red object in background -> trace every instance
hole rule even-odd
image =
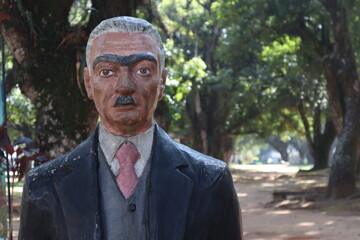
[[[6,12],[2,11],[1,10],[3,4],[4,3],[0,2],[0,21],[6,20],[10,18],[10,14],[9,16]]]
[[[10,16],[4,12],[1,12],[0,10],[0,21],[6,20],[10,18]]]

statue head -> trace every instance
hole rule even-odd
[[[102,125],[109,131],[118,134],[128,136],[138,134],[145,131],[152,126],[153,116],[156,109],[157,103],[163,96],[167,74],[167,70],[164,68],[165,62],[163,45],[158,31],[151,24],[144,20],[130,17],[115,17],[101,22],[91,33],[86,48],[86,55],[87,67],[84,68],[84,81],[88,97],[94,101],[96,108],[99,113]]]

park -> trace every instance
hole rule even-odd
[[[328,240],[360,238],[359,226],[360,218],[360,82],[359,71],[360,1],[338,0],[232,0],[149,0],[71,0],[67,1],[21,0],[8,0],[0,3],[1,66],[0,139],[1,157],[0,236],[4,239],[17,239],[20,226],[21,204],[35,197],[23,193],[23,187],[38,187],[37,173],[45,176],[48,166],[52,175],[61,177],[75,170],[63,165],[76,153],[75,160],[106,148],[102,143],[112,139],[111,132],[123,136],[127,145],[128,139],[148,131],[161,140],[147,140],[132,152],[140,158],[158,159],[135,169],[137,176],[133,175],[134,186],[156,182],[154,191],[162,195],[162,177],[168,175],[170,184],[181,181],[184,185],[175,185],[185,194],[190,193],[190,187],[196,187],[188,207],[194,211],[186,215],[185,236],[197,236],[199,227],[188,225],[189,221],[211,223],[227,230],[225,239],[237,238],[232,231],[237,228],[236,206],[231,206],[227,168],[230,172],[242,212],[242,231],[244,240],[276,239],[281,240],[311,239]],[[147,20],[160,33],[155,37],[156,43],[137,36],[107,32],[103,39],[91,32],[104,20],[120,16],[131,16]],[[114,106],[125,109],[142,104],[151,113],[137,118],[146,121],[141,127],[124,128],[135,121],[118,122],[110,120],[109,114],[111,94],[118,94]],[[163,160],[168,158],[177,164],[177,172],[188,177],[181,180],[169,179],[176,176],[164,170],[159,178],[151,169],[168,165]],[[147,197],[137,205],[148,201],[183,215],[181,201],[171,206],[161,198],[139,192]],[[110,161],[105,151],[104,156],[119,184],[118,173],[124,169]],[[121,73],[117,79],[123,79],[125,69],[127,75],[137,80],[132,82],[128,78],[112,85],[117,72]],[[229,207],[226,214],[212,213],[214,206]],[[65,192],[75,194],[76,190],[56,186],[54,193]],[[164,221],[164,237],[175,219],[175,213],[169,222]],[[112,68],[99,71],[99,76],[91,74],[109,62]],[[222,192],[223,204],[210,189]],[[125,46],[114,59],[117,43]],[[124,191],[120,189],[126,200],[135,190]],[[206,190],[205,180],[218,186]],[[200,205],[195,194],[207,196]],[[194,206],[209,207],[197,214]],[[99,150],[91,139],[96,139],[99,132]],[[178,195],[174,186],[167,197]],[[78,151],[89,145],[90,154]],[[147,67],[134,71],[135,67],[145,63]],[[77,232],[69,227],[69,235],[76,236]],[[40,187],[46,194],[54,189]],[[222,215],[229,223],[213,217]],[[193,152],[178,142],[198,151]],[[139,177],[144,173],[150,180]],[[174,234],[182,231],[174,227]],[[108,79],[100,84],[97,79]],[[114,158],[116,149],[110,149]],[[197,169],[201,165],[206,173]],[[149,216],[159,216],[151,211]],[[191,174],[203,174],[201,178]],[[222,161],[213,162],[213,157]]]

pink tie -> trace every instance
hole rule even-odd
[[[120,167],[119,173],[116,177],[117,183],[126,200],[130,197],[133,192],[138,181],[138,178],[136,174],[134,166],[140,156],[139,152],[133,144],[129,142],[124,142],[120,147],[115,155],[119,163]]]

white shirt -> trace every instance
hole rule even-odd
[[[120,167],[115,155],[121,144],[126,141],[130,142],[135,145],[137,149],[140,154],[140,157],[134,166],[136,174],[139,179],[150,157],[153,143],[154,129],[154,123],[151,128],[144,132],[137,135],[132,136],[128,137],[114,134],[106,130],[100,123],[99,130],[99,140],[100,146],[108,163],[111,170],[116,177],[119,171]]]

